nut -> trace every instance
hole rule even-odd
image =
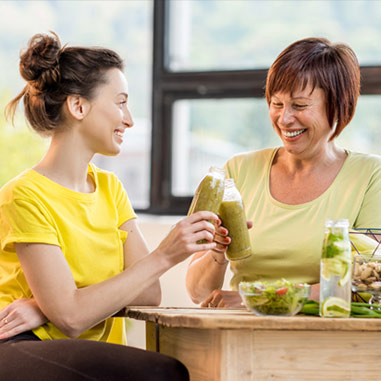
[[[370,284],[369,287],[370,288],[374,290],[380,290],[381,288],[381,282],[374,282]]]
[[[360,277],[361,280],[365,280],[370,277],[370,276],[372,273],[372,268],[368,267],[364,269],[361,274]]]
[[[364,284],[362,283],[358,285],[357,286],[357,290],[360,291],[366,291],[368,287]]]

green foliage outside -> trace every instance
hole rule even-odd
[[[31,167],[40,160],[46,149],[47,143],[44,139],[39,136],[28,126],[21,113],[16,114],[14,127],[10,121],[5,120],[4,110],[6,105],[13,97],[9,92],[3,91],[0,95],[0,164],[0,186],[2,186],[8,181],[26,169]]]

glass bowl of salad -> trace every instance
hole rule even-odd
[[[243,302],[246,307],[255,314],[261,316],[293,316],[301,310],[310,295],[310,285],[303,283],[293,283],[283,279],[273,282],[260,281],[250,282],[240,282],[239,287],[239,292]]]

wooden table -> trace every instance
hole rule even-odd
[[[128,317],[146,321],[146,345],[147,349],[169,355],[178,359],[186,365],[190,373],[191,381],[209,380],[214,381],[281,380],[368,380],[381,380],[381,319],[331,318],[312,317],[299,315],[294,317],[258,317],[243,309],[169,308],[131,307],[125,310]]]

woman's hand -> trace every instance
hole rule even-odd
[[[214,239],[216,245],[214,249],[203,252],[199,251],[194,254],[189,265],[186,277],[186,284],[187,290],[193,302],[197,304],[207,299],[211,294],[213,290],[220,290],[223,286],[228,261],[225,256],[227,248],[231,241],[228,230],[219,223],[216,226],[216,231]],[[252,221],[247,221],[247,225],[249,229],[253,226]],[[238,305],[239,299],[236,298],[237,301],[234,306]]]
[[[213,213],[206,211],[200,211],[184,218],[173,227],[165,239],[161,242],[156,251],[164,254],[166,258],[170,261],[171,265],[174,265],[185,259],[190,255],[196,252],[216,249],[217,243],[213,241],[216,231],[214,224],[210,223],[210,220],[215,221],[216,224],[220,224],[218,217]],[[206,240],[208,243],[196,243],[201,240]]]
[[[219,264],[224,264],[228,262],[225,256],[226,251],[231,241],[231,239],[228,235],[228,231],[225,227],[221,226],[221,222],[222,221],[218,220],[216,226],[216,228],[214,238],[214,242],[216,243],[216,247],[211,251],[213,251],[212,256],[215,261]]]
[[[24,298],[17,300],[0,310],[0,340],[6,339],[26,331],[34,329],[45,323],[47,319],[40,309],[35,299],[27,299]]]
[[[311,285],[311,290],[310,295],[308,299],[311,300],[319,301],[320,297],[320,283],[315,284]]]
[[[229,233],[227,229],[223,226],[221,225],[221,221],[219,220],[216,226],[216,230],[214,238],[215,243],[216,241],[216,246],[213,250],[214,254],[212,255],[215,261],[220,264],[223,264],[228,262],[225,257],[225,254],[228,247],[231,241],[231,239],[228,235]],[[247,225],[248,229],[251,229],[253,225],[252,221],[247,221]]]
[[[215,290],[202,302],[201,307],[224,308],[242,308],[242,299],[237,291],[227,291],[219,289]]]

